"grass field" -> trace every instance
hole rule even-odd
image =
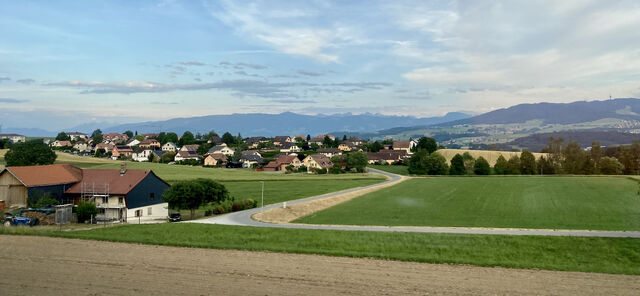
[[[640,230],[640,200],[637,182],[626,178],[617,177],[445,177],[412,179],[398,185],[375,192],[300,219],[294,222],[317,224],[416,226],[494,227],[507,228],[623,230]]]
[[[409,175],[408,170],[408,166],[396,165],[369,165],[369,167],[383,171],[400,175]]]
[[[0,234],[25,234],[134,243],[204,248],[252,250],[357,257],[365,257],[418,262],[466,264],[485,266],[499,266],[515,268],[530,268],[556,270],[629,274],[640,274],[640,240],[623,238],[538,237],[528,236],[430,234],[424,233],[385,233],[350,231],[278,229],[178,223],[180,224],[130,225],[101,228],[85,231],[57,232],[54,227],[37,229],[23,228],[0,228]]]

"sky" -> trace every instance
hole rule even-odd
[[[480,113],[524,103],[599,100],[615,97],[640,97],[640,1],[278,1],[22,1],[0,0],[0,125],[55,130],[92,122],[120,123],[217,114],[294,112],[303,114],[376,113],[391,115],[439,116],[456,111]]]

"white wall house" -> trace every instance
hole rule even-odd
[[[154,220],[158,220],[167,219],[168,215],[168,203],[160,203],[157,204],[135,208],[127,209],[127,215],[126,219],[128,224],[135,224],[139,221],[140,223],[147,222]]]
[[[176,152],[178,149],[176,144],[172,142],[168,142],[162,146],[161,149],[163,151]]]

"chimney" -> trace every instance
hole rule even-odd
[[[126,163],[122,162],[124,163],[121,164],[120,173],[121,176],[126,174],[127,169],[126,167]]]

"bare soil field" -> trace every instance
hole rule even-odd
[[[444,295],[476,295],[480,294],[521,295],[638,295],[640,288],[640,277],[634,276],[571,272],[563,272],[430,264],[309,255],[167,247],[28,236],[0,236],[0,294],[7,295],[244,295],[421,295],[429,294]]]

